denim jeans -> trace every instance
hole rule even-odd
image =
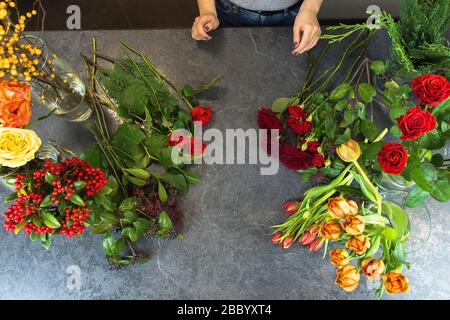
[[[216,8],[221,27],[257,26],[291,26],[293,25],[301,4],[301,1],[292,7],[272,14],[262,14],[255,11],[252,11],[241,8],[232,3],[228,0],[216,0]]]

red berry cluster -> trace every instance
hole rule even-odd
[[[24,231],[28,234],[32,233],[41,234],[58,232],[69,237],[76,235],[80,235],[86,227],[84,225],[86,220],[89,215],[89,212],[84,203],[80,208],[70,202],[71,197],[74,195],[77,188],[77,194],[83,199],[87,198],[97,193],[107,182],[105,175],[100,169],[92,167],[90,163],[77,158],[71,159],[67,159],[60,163],[45,162],[42,168],[33,171],[27,174],[19,174],[16,176],[15,187],[16,191],[21,194],[4,214],[6,220],[4,224],[5,229],[10,232],[14,232],[18,224],[28,221],[23,227]],[[40,206],[44,198],[48,197],[49,194],[52,204],[57,205],[62,201],[68,202],[64,213],[61,213],[62,219],[60,228],[56,229],[50,228],[42,223],[37,225],[31,220],[32,216],[40,218]]]
[[[73,236],[80,235],[86,229],[85,222],[87,218],[90,214],[89,210],[85,207],[80,208],[69,208],[65,210],[65,218],[61,222],[63,228],[60,231],[60,233],[65,235],[69,238]]]

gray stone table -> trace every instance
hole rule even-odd
[[[299,245],[286,251],[270,243],[270,226],[286,218],[280,207],[286,199],[299,198],[307,186],[300,183],[296,173],[282,168],[276,176],[260,176],[258,165],[201,165],[193,169],[202,179],[200,184],[193,186],[181,202],[181,208],[184,213],[183,241],[159,241],[143,240],[141,246],[154,254],[148,263],[117,271],[111,271],[103,255],[101,237],[87,234],[82,241],[57,238],[48,252],[36,243],[31,243],[25,235],[16,236],[0,230],[0,298],[49,299],[257,299],[370,299],[374,298],[364,279],[358,290],[350,294],[344,292],[334,284],[334,268],[318,254],[312,254]],[[96,36],[99,51],[112,56],[122,56],[119,40],[124,40],[145,53],[178,86],[188,83],[198,84],[219,74],[224,76],[217,88],[204,97],[204,102],[213,106],[215,112],[212,126],[219,129],[256,127],[256,112],[258,108],[270,104],[275,98],[295,93],[304,80],[306,56],[291,57],[291,29],[220,29],[210,43],[197,43],[191,40],[189,30],[49,32],[42,35],[49,45],[64,55],[82,73],[83,69],[79,52],[90,53],[91,37]],[[450,298],[450,254],[448,248],[450,237],[450,206],[430,201],[427,205],[432,213],[432,235],[424,248],[409,256],[412,268],[406,273],[410,280],[412,289],[409,294],[385,298],[413,299]],[[77,151],[94,141],[79,125],[54,117],[39,125],[37,130],[44,140],[55,139]],[[70,291],[66,286],[68,265],[79,265],[82,273],[81,290]],[[371,56],[385,57],[388,42],[384,35],[379,34],[372,41],[369,51]],[[336,58],[337,50],[331,52],[324,65]],[[7,191],[2,186],[2,198]],[[35,109],[37,114],[44,112]]]

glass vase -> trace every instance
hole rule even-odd
[[[406,199],[409,193],[416,185],[414,182],[408,181],[400,175],[383,174],[381,182],[378,186],[379,191],[384,201],[390,201],[400,206],[405,212],[409,220],[408,233],[408,239],[406,243],[406,254],[413,255],[423,249],[426,245],[430,237],[432,228],[431,223],[431,216],[426,204],[422,204],[416,207],[412,208],[406,206]]]
[[[26,36],[24,40],[40,48],[42,52],[39,60],[38,69],[41,75],[32,79],[31,85],[33,100],[40,103],[46,109],[53,114],[60,116],[70,121],[76,122],[85,121],[90,117],[92,110],[85,100],[86,89],[84,83],[70,65],[60,55],[50,48],[41,38],[32,36]]]

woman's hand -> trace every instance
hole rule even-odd
[[[314,47],[317,43],[320,37],[321,31],[319,22],[317,18],[317,11],[310,8],[302,6],[296,18],[293,29],[294,50],[293,50],[292,54],[296,55],[301,54],[309,50]]]
[[[203,40],[205,41],[213,38],[207,33],[218,28],[219,24],[219,21],[216,14],[203,14],[195,18],[192,28],[192,38],[196,40]]]

